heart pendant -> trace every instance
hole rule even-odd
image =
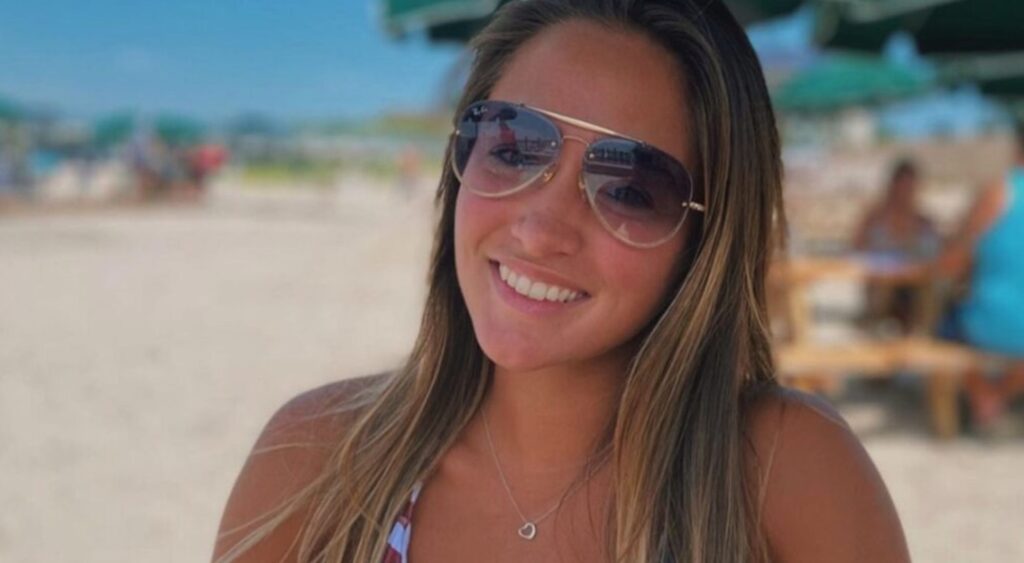
[[[531,522],[526,522],[522,527],[518,529],[518,535],[522,538],[526,540],[531,540],[535,537],[536,533],[536,528],[535,524]]]

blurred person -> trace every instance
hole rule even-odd
[[[194,146],[185,152],[185,157],[187,172],[187,196],[194,199],[201,198],[205,192],[209,177],[219,169],[226,161],[228,157],[227,150],[222,146],[208,143]]]
[[[94,149],[90,147],[84,147],[77,156],[75,163],[75,173],[79,199],[86,199],[92,195],[93,186],[99,165],[99,158]]]
[[[166,142],[162,143],[164,150],[162,165],[160,171],[162,186],[162,196],[167,199],[178,200],[182,199],[187,200],[195,199],[196,194],[192,184],[190,151],[188,147],[180,144]]]
[[[977,348],[982,352],[1000,356],[1007,361],[1006,370],[974,370],[966,377],[965,386],[975,424],[982,429],[989,428],[999,420],[1009,402],[1024,392],[1024,235],[1024,122],[1016,126],[1014,162],[1003,177],[984,187],[955,236],[951,238],[935,265],[935,273],[945,279],[955,280],[967,277],[967,295],[953,310],[944,327],[945,334]]]
[[[132,171],[135,182],[135,197],[144,200],[148,200],[159,192],[161,183],[160,168],[161,152],[157,141],[149,131],[140,127],[133,135],[126,148],[125,157],[129,167]]]
[[[936,257],[941,246],[941,238],[933,223],[917,206],[917,193],[919,178],[918,168],[911,159],[902,159],[894,166],[882,200],[868,210],[861,222],[853,242],[855,250],[866,254],[869,260],[883,271],[894,270],[910,265],[928,263]],[[867,303],[865,321],[882,329],[894,322],[898,332],[905,334],[911,331],[915,318],[915,279],[902,280],[897,277],[868,281],[865,290]]]
[[[407,364],[390,374],[330,384],[292,399],[270,419],[241,472],[226,506],[214,555],[217,561],[448,561],[605,561],[742,562],[758,561],[901,562],[909,560],[899,520],[881,478],[858,441],[836,412],[816,398],[781,390],[775,382],[766,318],[765,275],[784,220],[778,135],[761,68],[745,33],[720,0],[533,0],[506,4],[473,43],[475,60],[461,101],[437,198],[441,207],[422,328]]]
[[[202,197],[208,172],[201,158],[197,147],[192,147],[184,150],[181,156],[182,165],[184,170],[184,178],[181,183],[182,187],[182,196],[188,200],[198,200]]]
[[[399,154],[397,160],[398,175],[397,178],[397,190],[407,199],[414,197],[421,174],[421,157],[419,149],[413,145],[409,145],[402,149]]]

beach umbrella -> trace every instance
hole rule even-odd
[[[117,145],[130,139],[134,133],[136,125],[134,117],[126,113],[119,113],[103,117],[94,122],[92,126],[92,138],[93,142],[97,147],[105,148]]]
[[[740,22],[745,25],[788,15],[804,4],[806,0],[725,0],[727,5]]]
[[[1014,102],[1024,102],[1024,72],[1015,76],[989,80],[979,83],[980,87],[983,93],[994,97],[1001,98]]]
[[[393,35],[401,35],[410,31],[425,30],[431,40],[465,42],[485,25],[494,11],[508,0],[379,0],[384,27]],[[745,24],[790,14],[806,0],[724,0],[740,21]]]
[[[874,56],[842,54],[836,54],[823,57],[815,64],[784,82],[773,93],[773,101],[780,109],[796,112],[819,112],[832,111],[846,106],[871,104],[922,93],[933,85],[932,77],[925,71],[900,65]]]
[[[6,98],[0,97],[0,121],[17,121],[24,117],[24,113],[21,107],[13,101]]]
[[[156,118],[153,129],[157,137],[171,145],[181,145],[198,143],[205,135],[205,127],[197,121],[186,117],[174,115],[163,115]]]
[[[385,27],[391,35],[401,35],[409,31],[426,30],[432,40],[441,41],[446,40],[464,42],[486,24],[491,14],[507,0],[381,0],[381,11]]]
[[[894,33],[902,32],[911,36],[919,52],[930,56],[938,68],[938,83],[951,85],[973,82],[984,94],[997,98],[1019,114],[1024,104],[1024,0],[814,0],[817,4],[815,37],[816,43],[827,48],[879,52]]]
[[[1018,0],[814,0],[817,6],[815,38],[818,44],[827,48],[833,48],[876,52],[882,49],[891,35],[897,32],[906,32],[912,36],[919,52],[924,54],[983,53],[1024,51],[1024,1]]]
[[[976,83],[984,94],[997,98],[1005,102],[1019,114],[1024,107],[1024,51],[1007,53],[984,55],[962,56],[948,59],[940,62],[938,67],[942,81],[947,83],[968,82]]]

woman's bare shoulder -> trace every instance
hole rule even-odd
[[[826,561],[839,563],[859,561],[890,562],[910,561],[901,525],[885,484],[863,446],[837,411],[825,399],[793,390],[777,388],[759,394],[748,407],[746,428],[750,447],[748,469],[756,482],[761,525],[776,561],[787,563]]]
[[[273,446],[298,440],[307,439],[314,443],[326,442],[332,444],[339,438],[338,432],[344,429],[345,423],[358,413],[358,400],[361,395],[371,392],[379,386],[387,375],[375,375],[336,381],[304,392],[290,399],[276,411],[266,425],[257,442],[256,447],[263,445]]]
[[[359,413],[350,406],[363,394],[373,390],[386,376],[371,376],[334,382],[302,393],[284,403],[271,417],[256,440],[237,478],[224,510],[214,552],[214,561],[222,557],[282,507],[311,485],[322,472],[347,425]],[[299,508],[235,561],[294,561],[296,543],[305,513]]]

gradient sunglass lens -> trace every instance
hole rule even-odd
[[[501,102],[485,101],[470,106],[458,122],[453,155],[455,169],[461,181],[473,191],[484,195],[499,196],[527,185],[537,178],[555,162],[560,148],[560,136],[556,126],[545,118],[527,109]]]
[[[675,159],[658,150],[635,141],[625,139],[605,138],[592,143],[585,155],[584,168],[584,183],[595,210],[608,229],[624,240],[640,245],[655,244],[673,235],[685,219],[693,188],[688,173]]]

